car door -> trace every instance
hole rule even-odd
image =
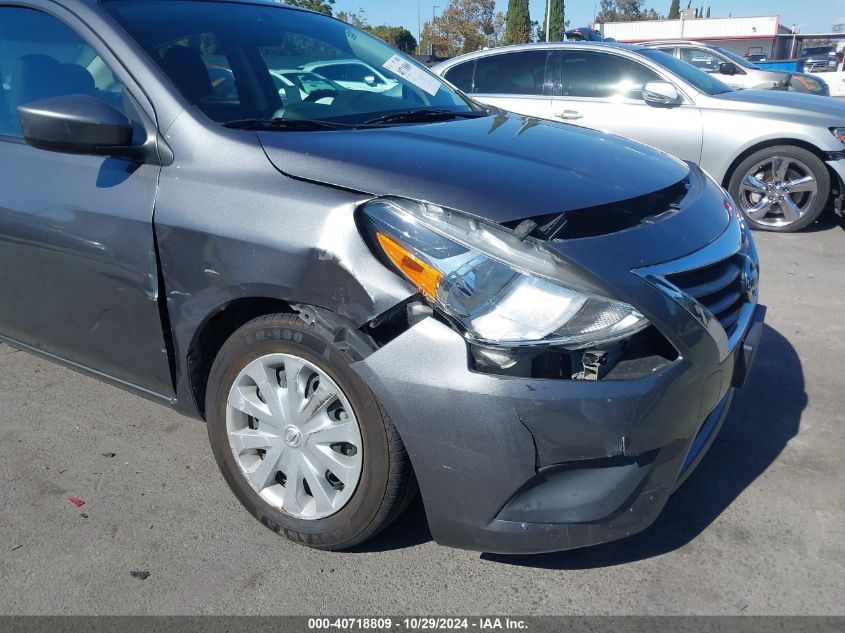
[[[551,97],[556,87],[547,79],[553,70],[549,68],[547,63],[551,55],[549,50],[541,49],[527,50],[493,54],[478,58],[450,68],[445,74],[446,79],[455,80],[456,85],[480,101],[515,113],[541,118],[551,118]]]
[[[87,94],[109,102],[133,120],[135,143],[143,143],[152,124],[150,104],[142,105],[126,88],[128,77],[104,47],[97,50],[91,45],[103,46],[82,24],[64,22],[74,17],[61,12],[62,19],[36,9],[0,6],[0,207],[0,336],[155,394],[172,398],[173,388],[159,300],[160,285],[152,220],[160,167],[115,158],[57,153],[34,148],[23,140],[16,109],[18,105],[67,94]]]
[[[586,49],[560,50],[561,94],[553,97],[553,117],[559,120],[624,136],[661,149],[679,158],[696,162],[700,160],[703,134],[701,111],[686,97],[681,106],[661,107],[648,104],[642,98],[642,87],[650,81],[663,81],[667,80],[642,63],[616,53]]]

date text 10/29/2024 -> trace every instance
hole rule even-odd
[[[461,617],[407,617],[399,618],[375,617],[369,618],[364,617],[308,618],[308,630],[325,630],[346,631],[361,630],[378,631],[401,630],[419,631],[424,630],[475,630],[480,631],[513,630],[528,631],[528,626],[525,620],[506,617],[477,617],[473,618]]]

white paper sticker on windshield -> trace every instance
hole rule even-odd
[[[440,86],[440,82],[434,77],[428,74],[408,61],[404,60],[399,55],[394,55],[383,64],[383,67],[399,76],[433,96],[436,94]]]

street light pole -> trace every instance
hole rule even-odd
[[[429,49],[429,53],[431,57],[434,57],[434,36],[436,32],[435,21],[435,12],[436,8],[439,8],[439,5],[433,5],[432,8],[431,34],[431,39]]]
[[[551,4],[552,0],[547,0],[546,20],[545,41],[548,42],[550,41],[550,24],[551,8]]]
[[[420,0],[418,0],[418,26],[417,49],[417,54],[421,54],[421,17],[420,4]]]

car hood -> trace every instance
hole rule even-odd
[[[756,76],[777,82],[781,82],[790,77],[802,77],[810,79],[816,82],[825,83],[819,79],[819,78],[807,73],[795,72],[762,68],[761,67],[755,75]]]
[[[713,98],[718,100],[723,105],[733,105],[736,109],[753,110],[758,110],[761,105],[776,110],[785,111],[789,114],[807,114],[827,116],[832,117],[832,123],[836,123],[837,119],[845,122],[845,103],[829,97],[796,92],[768,90],[738,90],[717,95]]]
[[[371,195],[393,195],[423,200],[498,222],[605,205],[663,190],[683,180],[689,174],[689,166],[654,149],[629,140],[578,127],[503,113],[492,116],[426,124],[338,131],[260,132],[258,136],[270,161],[281,172],[295,178],[347,189]]]

